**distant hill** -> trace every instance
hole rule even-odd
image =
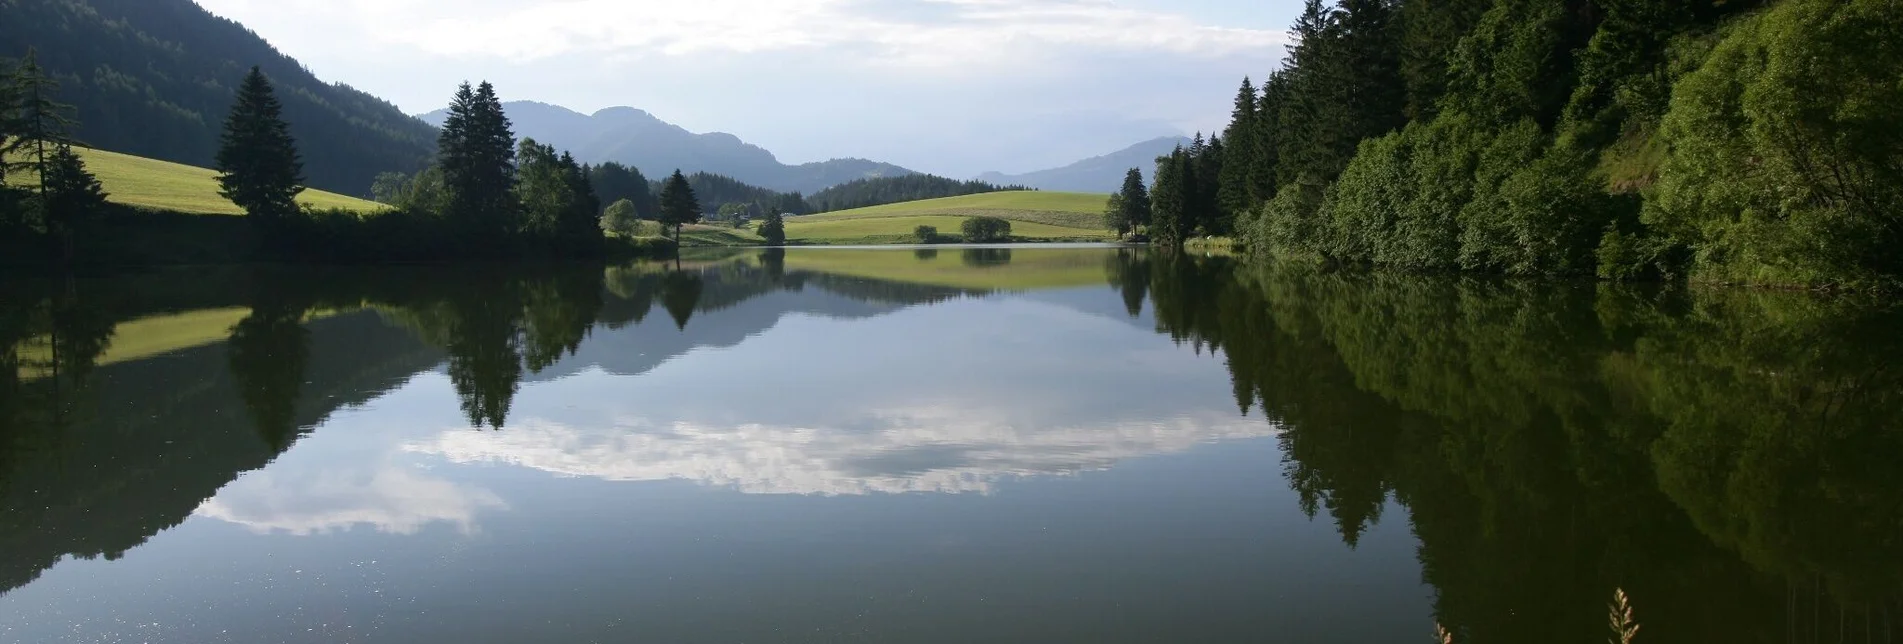
[[[252,65],[259,65],[275,84],[293,134],[298,140],[310,186],[351,195],[368,195],[375,176],[382,171],[416,171],[432,156],[437,131],[380,99],[340,84],[327,84],[242,25],[210,14],[190,0],[0,0],[0,57],[19,58],[33,47],[40,63],[62,84],[59,101],[77,106],[77,139],[89,146],[197,166],[212,166],[222,124],[235,94],[234,87]],[[445,98],[454,88],[444,87]]]
[[[728,176],[746,183],[785,192],[811,193],[856,179],[908,175],[915,172],[899,166],[860,159],[840,159],[795,165],[781,164],[771,152],[726,133],[694,133],[633,107],[612,107],[587,115],[554,105],[518,100],[504,104],[516,135],[566,150],[585,163],[617,162],[636,167],[651,180],[662,177],[678,168],[688,173],[705,172]],[[446,108],[420,116],[423,121],[440,126],[447,116]]]
[[[1158,138],[1139,143],[1113,153],[1080,161],[1063,167],[1013,175],[991,172],[980,175],[977,180],[997,184],[1019,184],[1043,190],[1096,193],[1109,193],[1118,191],[1129,168],[1140,168],[1147,181],[1154,170],[1156,157],[1169,154],[1175,146],[1189,144],[1191,139],[1179,136]]]

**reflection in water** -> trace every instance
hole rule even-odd
[[[1638,603],[1644,641],[1890,641],[1903,608],[1903,432],[1903,317],[1894,305],[1781,293],[1664,289],[1316,272],[1277,265],[1151,255],[1134,249],[1093,250],[1129,319],[1147,315],[1176,342],[1223,356],[1239,410],[1268,417],[1176,415],[1181,424],[1021,418],[925,404],[803,419],[792,409],[704,422],[651,408],[612,408],[605,419],[510,418],[523,384],[599,368],[613,374],[641,373],[700,346],[728,346],[766,331],[788,314],[870,318],[991,290],[787,268],[789,251],[779,249],[664,265],[222,275],[105,280],[0,281],[0,590],[24,586],[65,555],[114,558],[196,512],[265,532],[315,535],[361,525],[411,535],[434,522],[473,532],[477,513],[507,506],[497,494],[385,464],[304,476],[263,468],[342,408],[376,399],[416,374],[442,368],[470,426],[503,430],[437,432],[404,441],[402,450],[463,463],[508,463],[564,475],[623,481],[683,479],[760,493],[986,492],[1007,477],[1085,471],[1226,437],[1276,436],[1298,510],[1327,523],[1353,548],[1381,521],[1407,521],[1439,621],[1462,642],[1602,641],[1605,599],[1620,586]],[[98,364],[111,344],[161,340],[114,337],[114,323],[164,312],[238,306],[249,310],[220,346],[176,346],[155,359]],[[961,266],[1003,276],[1035,261],[1006,249],[963,249]],[[643,324],[658,305],[674,328],[659,336]],[[1104,401],[1165,395],[1159,391],[1102,391]],[[1077,347],[1069,365],[1082,375],[1099,368]],[[935,261],[932,248],[906,261]]]
[[[969,248],[962,251],[961,260],[966,266],[977,267],[1000,267],[1010,264],[1012,257],[1012,250],[1008,248]]]
[[[1137,260],[1111,274],[1148,270],[1160,326],[1181,340],[1225,352],[1240,406],[1258,408],[1282,425],[1288,476],[1310,514],[1327,514],[1351,546],[1392,496],[1408,510],[1427,581],[1438,589],[1437,616],[1465,642],[1601,640],[1604,598],[1621,585],[1638,601],[1648,641],[1754,640],[1801,629],[1856,641],[1891,638],[1903,585],[1903,471],[1893,465],[1903,450],[1903,336],[1896,306],[1751,291],[1652,292],[1586,284],[1541,284],[1310,272],[1274,266],[1179,260]]]

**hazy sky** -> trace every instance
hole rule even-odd
[[[618,105],[635,106],[696,132],[723,131],[764,147],[791,163],[855,155],[962,178],[987,170],[1019,172],[1060,165],[1157,136],[1215,129],[1225,123],[1235,86],[1245,74],[1260,78],[1278,65],[1297,0],[466,0],[198,0],[207,10],[243,23],[328,81],[345,83],[392,101],[409,113],[441,108],[462,79],[493,81],[505,100],[538,100],[586,112]]]

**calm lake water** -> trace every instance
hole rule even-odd
[[[1891,303],[1769,292],[1354,274],[1118,248],[1015,248],[741,251],[613,267],[475,266],[365,270],[211,269],[71,280],[0,280],[0,642],[1426,642],[1439,622],[1461,642],[1606,642],[1607,603],[1623,588],[1642,627],[1636,642],[1883,642],[1903,640],[1903,320]]]

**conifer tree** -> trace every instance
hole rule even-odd
[[[1196,226],[1206,234],[1214,235],[1227,234],[1230,229],[1232,214],[1222,206],[1220,198],[1220,179],[1226,160],[1226,147],[1220,137],[1211,136],[1194,159],[1195,194],[1193,202]]]
[[[488,243],[496,243],[518,228],[514,195],[516,172],[516,149],[509,123],[491,84],[484,82],[474,89],[467,83],[462,84],[452,102],[439,139],[439,165],[443,170],[448,198],[448,216],[459,223],[467,232]]]
[[[1156,243],[1171,247],[1180,246],[1184,240],[1187,228],[1185,224],[1189,217],[1190,179],[1189,152],[1179,146],[1168,156],[1159,158],[1154,187],[1152,191],[1152,216],[1149,228],[1152,240]]]
[[[1152,203],[1150,194],[1146,187],[1141,171],[1137,168],[1132,168],[1127,171],[1120,193],[1120,219],[1125,228],[1123,232],[1127,233],[1134,232],[1139,228],[1149,226],[1151,222],[1152,212]]]
[[[86,170],[83,162],[69,145],[62,144],[54,149],[42,174],[41,196],[44,222],[48,235],[58,246],[57,252],[62,259],[72,260],[74,237],[77,231],[99,215],[105,206],[107,196],[97,178]]]
[[[303,191],[302,165],[289,129],[281,115],[281,107],[268,80],[258,67],[253,67],[239,87],[236,100],[226,121],[217,160],[221,195],[246,211],[254,223],[267,226],[292,218],[297,212],[296,196]]]
[[[682,228],[685,224],[698,223],[702,217],[702,210],[694,190],[680,170],[676,169],[672,175],[664,182],[659,198],[660,206],[659,221],[665,226],[672,226],[675,231],[674,239],[678,246]]]
[[[50,164],[59,148],[72,143],[69,133],[73,123],[69,115],[75,108],[54,101],[60,85],[38,65],[35,51],[30,49],[10,76],[15,103],[11,106],[11,139],[0,140],[0,163],[11,171],[32,173],[39,181],[39,193],[45,195]],[[9,157],[18,161],[6,162]]]
[[[1236,97],[1231,122],[1222,137],[1228,142],[1217,181],[1218,189],[1217,205],[1228,219],[1237,213],[1254,208],[1257,204],[1251,184],[1259,158],[1258,138],[1260,103],[1257,93],[1250,80],[1245,77]]]

